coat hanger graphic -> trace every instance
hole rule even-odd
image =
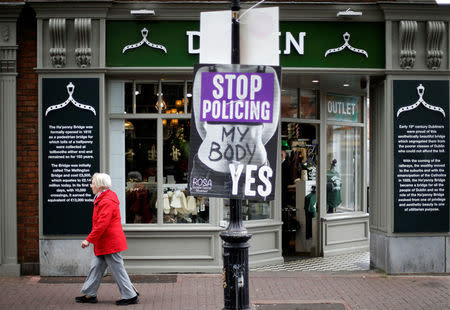
[[[423,100],[424,90],[425,92],[425,88],[421,83],[417,88],[419,98],[417,102],[411,105],[403,107],[400,108],[397,113],[397,117],[403,112],[412,110],[416,108],[421,104],[422,104],[427,108],[434,111],[437,111],[443,114],[444,118],[445,116],[445,111],[440,107],[434,106],[427,103]]]
[[[138,43],[133,44],[125,46],[123,49],[122,53],[130,49],[134,49],[139,47],[143,45],[144,43],[150,47],[163,50],[166,54],[167,52],[167,51],[165,47],[163,45],[157,44],[152,43],[147,40],[147,36],[149,31],[145,28],[144,27],[141,31],[141,32],[143,39]]]
[[[74,91],[75,87],[75,85],[71,82],[66,86],[69,95],[68,99],[62,103],[54,105],[51,106],[47,108],[45,115],[47,116],[47,114],[51,111],[63,108],[69,104],[70,102],[74,104],[77,108],[88,110],[92,112],[96,115],[96,113],[95,109],[91,106],[79,103],[77,101],[73,99],[72,95]]]
[[[326,58],[328,54],[335,53],[339,52],[347,48],[354,52],[362,54],[366,56],[366,58],[368,58],[368,54],[365,50],[352,47],[348,42],[350,38],[350,34],[347,32],[346,31],[343,35],[344,41],[345,41],[343,45],[337,48],[328,49],[325,54],[325,56]]]

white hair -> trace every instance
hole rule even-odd
[[[94,173],[94,174],[92,177],[93,184],[98,188],[104,189],[108,189],[111,188],[112,185],[111,178],[108,174],[104,173]]]

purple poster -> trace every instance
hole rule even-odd
[[[271,123],[273,119],[273,95],[274,75],[269,73],[238,73],[202,72],[202,79],[200,105],[200,120],[211,122],[231,122],[254,123]]]
[[[188,188],[190,195],[201,196],[260,200],[273,200],[275,191],[275,173],[277,154],[277,133],[280,114],[280,86],[279,81],[280,67],[241,65],[198,65],[194,75],[189,170],[189,181]]]

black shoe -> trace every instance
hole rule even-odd
[[[128,299],[121,299],[116,301],[116,305],[120,306],[124,306],[132,304],[137,304],[139,301],[139,299],[137,295],[135,297]]]
[[[88,297],[85,295],[83,296],[75,297],[75,301],[78,303],[97,303],[98,301],[97,297]]]

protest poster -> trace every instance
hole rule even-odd
[[[191,128],[189,172],[188,188],[190,195],[239,199],[273,200],[275,191],[278,127],[280,113],[280,68],[271,66],[215,64],[217,65],[199,65],[195,67],[193,91],[193,104]]]

